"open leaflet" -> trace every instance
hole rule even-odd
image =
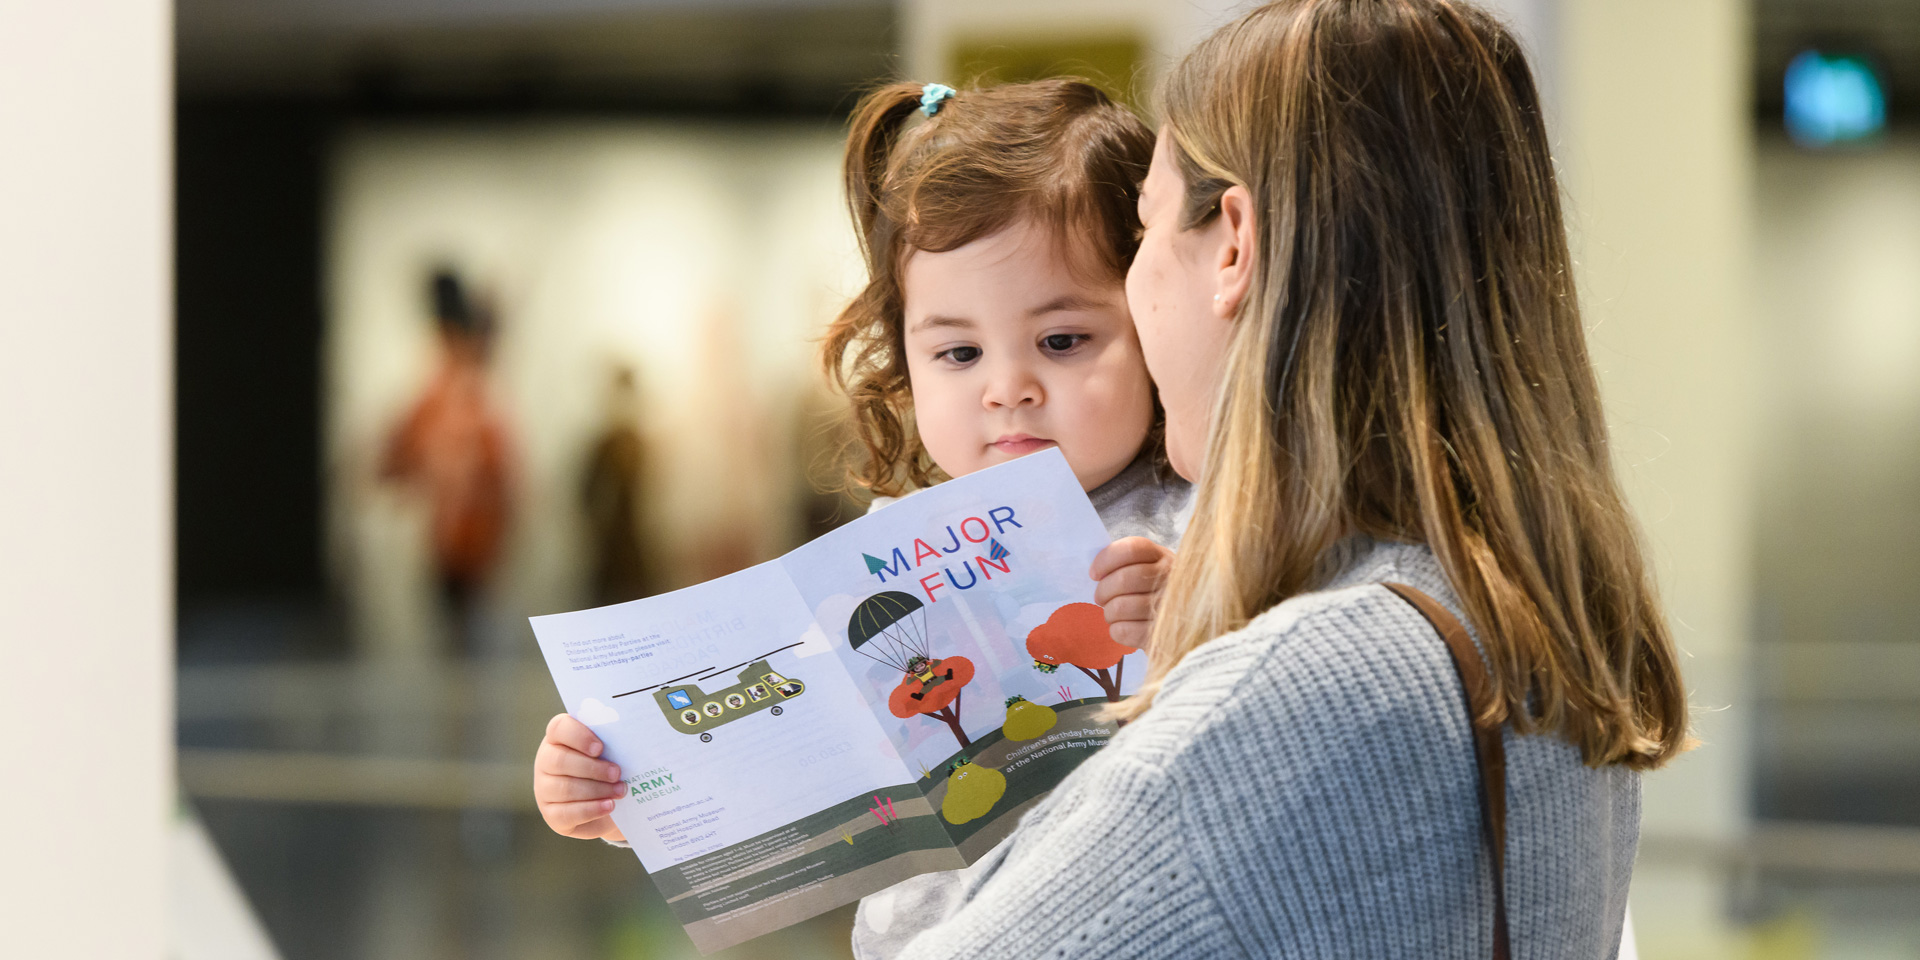
[[[567,710],[596,732],[628,781],[613,817],[700,951],[710,952],[790,925],[915,875],[967,866],[1008,834],[1024,813],[1114,733],[1099,708],[1131,691],[1145,671],[1144,654],[1111,641],[1087,571],[1109,536],[1058,450],[1049,450],[940,484],[890,505],[770,562],[678,592],[607,607],[533,618],[533,628]]]

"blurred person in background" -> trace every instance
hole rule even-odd
[[[443,269],[432,276],[429,287],[440,347],[440,363],[423,391],[389,436],[381,463],[381,477],[407,486],[426,499],[431,509],[431,556],[435,575],[451,624],[454,653],[471,654],[477,645],[476,603],[495,570],[511,516],[512,450],[508,428],[490,399],[487,366],[495,330],[491,305],[470,295],[456,273]]]
[[[633,368],[623,365],[615,370],[609,385],[604,427],[592,444],[583,473],[582,505],[588,524],[592,569],[592,600],[599,606],[641,598],[654,592],[649,546],[642,534],[643,506],[647,501],[648,451],[639,427],[639,396]]]

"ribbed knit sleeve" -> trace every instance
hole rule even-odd
[[[1364,544],[1325,589],[1281,603],[1246,627],[1192,651],[1169,677],[1154,707],[1066,780],[1012,835],[1002,861],[969,877],[954,913],[909,942],[902,958],[1215,958],[1219,957],[1483,959],[1491,954],[1492,866],[1480,825],[1478,781],[1461,689],[1445,647],[1417,612],[1377,583],[1406,582],[1458,611],[1457,602],[1428,551],[1405,544]],[[1624,768],[1589,769],[1571,746],[1554,737],[1509,734],[1509,911],[1516,959],[1614,957],[1638,828],[1639,779]]]
[[[1219,877],[1223,911],[1238,917],[1250,953],[1264,957],[1486,957],[1491,955],[1491,865],[1483,849],[1470,727],[1448,654],[1412,607],[1378,587],[1319,597],[1288,610],[1270,645],[1204,722],[1196,723],[1172,762],[1172,775],[1185,793],[1196,858],[1208,875]]]
[[[1012,844],[998,870],[977,880],[970,899],[959,912],[916,936],[899,956],[904,960],[944,957],[1013,957],[1040,960],[1074,957],[1145,958],[1188,956],[1233,960],[1241,956],[1214,898],[1205,891],[1179,830],[1140,830],[1140,824],[1169,823],[1179,817],[1180,806],[1163,771],[1112,752],[1087,762],[1075,774],[1073,792],[1039,812],[1044,829],[1032,830]]]

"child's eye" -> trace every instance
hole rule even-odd
[[[958,364],[968,364],[978,359],[981,354],[981,348],[974,346],[957,346],[939,352],[934,355],[936,360],[946,359]]]
[[[1053,334],[1041,339],[1041,346],[1050,353],[1067,353],[1072,351],[1081,344],[1091,339],[1089,334]]]

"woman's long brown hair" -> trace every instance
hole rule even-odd
[[[1579,315],[1555,176],[1534,81],[1516,40],[1487,13],[1448,0],[1283,0],[1256,9],[1201,44],[1171,74],[1163,89],[1164,116],[1185,185],[1183,230],[1209,223],[1225,190],[1244,186],[1255,201],[1255,279],[1234,323],[1195,510],[1153,627],[1148,685],[1116,712],[1135,717],[1150,706],[1161,681],[1187,652],[1320,583],[1322,555],[1350,532],[1430,546],[1480,635],[1497,692],[1493,712],[1522,732],[1555,731],[1578,746],[1587,764],[1654,768],[1687,747],[1687,706],[1669,632],[1610,460],[1607,432]]]

